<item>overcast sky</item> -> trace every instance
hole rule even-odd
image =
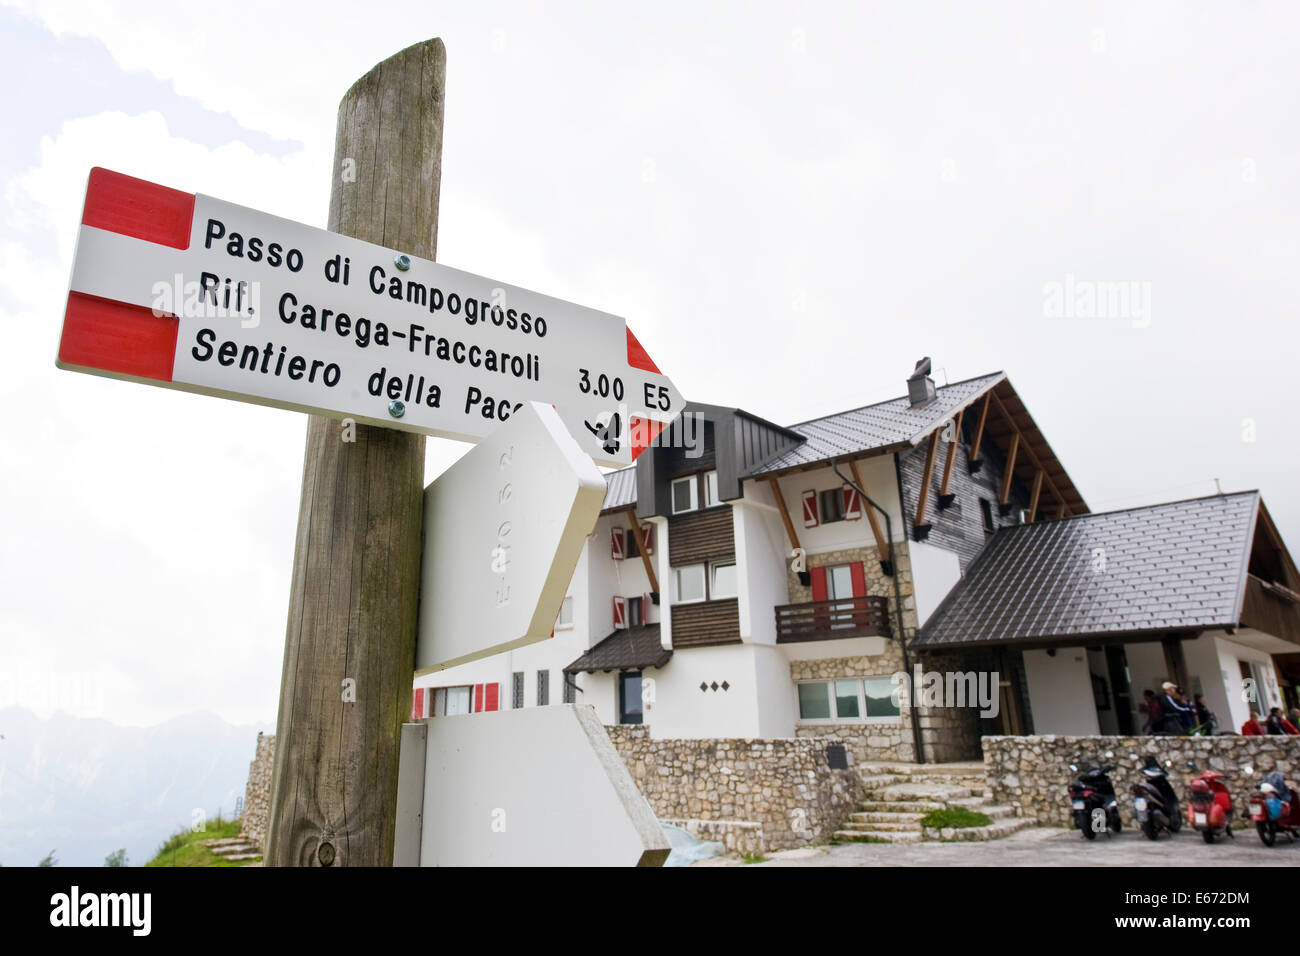
[[[899,395],[916,358],[932,355],[939,383],[1004,369],[1094,511],[1230,490],[1260,488],[1291,547],[1300,547],[1295,405],[1300,256],[1300,7],[1290,3],[762,4],[206,3],[0,0],[0,81],[5,91],[0,242],[0,396],[6,410],[0,476],[0,701],[142,725],[201,708],[235,721],[275,721],[306,422],[304,415],[58,371],[53,366],[87,171],[94,164],[324,227],[337,102],[357,76],[409,43],[441,35],[449,53],[438,259],[450,265],[623,316],[687,399],[738,406],[785,424]],[[1051,294],[1078,282],[1135,282],[1132,315],[1053,318]],[[430,441],[430,479],[466,447]]]

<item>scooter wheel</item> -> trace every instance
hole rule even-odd
[[[1114,813],[1109,819],[1108,823],[1110,830],[1114,833],[1119,833],[1122,829],[1122,821],[1118,813]]]
[[[1275,825],[1270,821],[1262,821],[1257,824],[1257,829],[1260,837],[1265,846],[1271,847],[1275,844],[1276,838],[1276,832]]]
[[[1141,828],[1144,835],[1149,839],[1153,841],[1158,840],[1158,830],[1153,820],[1149,819],[1141,823]]]
[[[1169,828],[1172,833],[1176,833],[1180,831],[1183,819],[1176,805],[1171,815]]]
[[[1096,832],[1089,826],[1084,826],[1080,828],[1084,838],[1091,841],[1096,839]]]
[[[1211,829],[1208,828],[1201,831],[1204,842],[1208,844],[1214,843],[1215,839],[1215,832]]]

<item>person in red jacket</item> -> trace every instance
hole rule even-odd
[[[1258,721],[1258,714],[1252,711],[1247,721],[1242,725],[1241,734],[1244,736],[1266,735],[1267,733]]]

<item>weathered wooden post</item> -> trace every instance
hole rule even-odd
[[[387,866],[392,864],[400,729],[409,712],[417,621],[425,443],[424,435],[315,416],[309,419],[278,720],[266,864]],[[354,84],[339,105],[328,229],[431,260],[435,259],[444,114],[445,47],[439,38],[411,46],[379,64]]]

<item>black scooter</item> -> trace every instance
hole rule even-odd
[[[1108,774],[1115,769],[1113,765],[1088,766],[1081,772],[1078,764],[1069,764],[1070,770],[1079,774],[1075,782],[1069,786],[1068,790],[1071,801],[1073,822],[1087,840],[1095,840],[1097,832],[1108,831],[1118,833],[1122,827],[1115,790]],[[1109,758],[1114,755],[1108,751],[1105,756]]]
[[[1147,756],[1141,768],[1142,778],[1129,789],[1133,796],[1134,812],[1140,829],[1149,840],[1157,840],[1161,831],[1167,831],[1172,835],[1180,830],[1182,821],[1177,797],[1167,777],[1166,770],[1154,756]],[[1167,761],[1165,766],[1171,766],[1171,762]],[[1133,758],[1138,759],[1136,753]]]

